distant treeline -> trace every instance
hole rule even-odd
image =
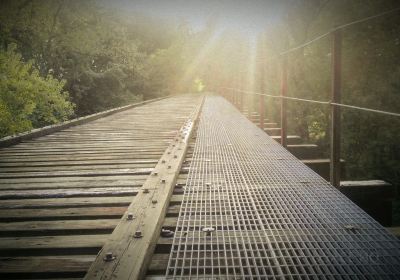
[[[210,34],[209,30],[193,33],[185,23],[169,22],[134,14],[124,14],[109,7],[103,7],[95,1],[59,0],[5,0],[0,2],[0,137],[59,122],[77,116],[81,116],[130,103],[173,93],[181,89],[192,90],[194,77],[183,81],[184,72],[197,50],[196,45]]]

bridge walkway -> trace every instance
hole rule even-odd
[[[0,150],[0,278],[5,279],[133,279],[139,278],[156,279],[212,279],[398,279],[400,272],[400,242],[384,228],[322,178],[247,119],[226,100],[217,96],[183,95],[160,100],[11,146]],[[160,234],[162,230],[170,230],[174,234]]]

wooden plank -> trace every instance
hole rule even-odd
[[[86,176],[66,177],[58,177],[24,178],[16,178],[0,179],[0,188],[6,187],[4,188],[12,187],[9,185],[26,184],[30,184],[34,183],[41,184],[53,184],[61,186],[67,185],[70,183],[74,183],[86,182],[88,185],[96,183],[104,182],[111,183],[115,182],[119,180],[131,180],[134,182],[137,180],[146,180],[149,175],[125,175],[123,174],[118,176],[96,176],[90,177]]]
[[[59,182],[30,182],[20,183],[0,184],[0,195],[3,191],[22,190],[41,190],[64,189],[79,189],[102,188],[137,188],[142,186],[145,180],[146,179],[135,179],[131,181],[124,179],[117,180],[121,177],[117,177],[113,180],[109,180],[77,181],[67,182],[69,181]]]
[[[48,278],[75,277],[73,276],[83,277],[95,258],[95,255],[75,255],[71,256],[46,256],[24,257],[0,257],[0,276],[2,279],[17,278],[19,279],[24,277],[28,278],[33,277],[36,279],[41,277]]]
[[[83,207],[91,207],[120,206],[129,205],[134,197],[131,196],[125,196],[121,197],[96,197],[74,198],[61,198],[39,199],[10,200],[5,200],[0,203],[0,209],[19,209],[54,208],[60,208]]]
[[[66,163],[76,161],[90,161],[113,160],[117,159],[122,160],[150,160],[159,159],[159,154],[153,153],[136,153],[129,151],[124,153],[102,154],[87,154],[83,155],[79,154],[73,154],[69,155],[65,154],[62,158],[55,155],[51,155],[47,156],[40,154],[35,155],[37,156],[25,157],[21,157],[13,155],[0,157],[0,161],[4,164],[13,163],[17,164],[22,163],[42,163],[51,162],[60,163],[64,162]]]
[[[35,252],[29,253],[25,253],[22,251],[37,250],[41,250],[46,249],[47,254],[51,254],[51,249],[57,250],[61,253],[60,249],[65,250],[62,254],[69,254],[77,251],[83,248],[92,248],[92,250],[99,250],[103,245],[109,236],[109,234],[101,235],[83,235],[61,236],[57,236],[19,237],[8,237],[0,238],[0,256],[7,256],[12,255],[14,251],[22,254],[31,255]]]
[[[57,235],[88,234],[111,233],[114,229],[119,221],[119,219],[97,219],[95,220],[72,220],[50,221],[38,221],[22,222],[0,223],[0,236],[5,237],[28,236],[47,235],[45,236]]]
[[[92,166],[107,165],[130,164],[134,165],[151,164],[155,165],[159,161],[155,160],[142,160],[126,159],[122,159],[118,157],[118,159],[114,158],[109,159],[105,159],[95,160],[97,159],[87,160],[86,158],[83,160],[72,159],[68,161],[64,160],[60,161],[60,160],[55,161],[51,160],[33,162],[24,160],[20,162],[0,162],[0,168],[11,167],[44,167],[67,166]]]
[[[152,275],[157,274],[161,274],[164,276],[167,269],[169,257],[169,254],[155,253],[157,254],[154,254],[150,263],[147,273]]]
[[[3,222],[28,221],[53,220],[69,220],[86,219],[84,220],[93,219],[103,219],[120,218],[126,212],[127,206],[119,206],[114,207],[90,207],[68,208],[39,209],[35,209],[35,212],[30,209],[0,209],[0,221]],[[176,213],[176,206],[171,206],[172,213]]]
[[[51,198],[57,198],[80,197],[90,197],[113,196],[135,196],[138,192],[139,187],[126,187],[122,188],[118,187],[108,187],[104,188],[80,188],[68,189],[60,188],[54,189],[40,190],[4,191],[0,191],[0,200],[9,199],[28,199]]]
[[[140,192],[135,197],[124,216],[98,255],[95,261],[84,279],[138,279],[144,277],[149,262],[162,226],[162,221],[167,209],[168,202],[172,194],[173,189],[184,159],[195,120],[197,119],[201,106],[198,106],[192,116],[192,121],[187,122],[181,129],[174,142],[167,149],[159,162],[153,171],[153,175],[148,178],[143,186],[143,189],[148,189],[148,192]],[[112,252],[116,258],[114,261],[105,262],[104,259],[108,252]],[[128,213],[132,213],[135,219],[131,220],[127,219]]]
[[[149,163],[134,164],[130,163],[125,163],[123,164],[107,164],[75,165],[70,165],[48,166],[26,166],[0,167],[0,176],[6,175],[7,176],[14,174],[21,175],[21,173],[26,174],[46,173],[71,172],[101,172],[123,170],[140,170],[150,168],[154,168],[155,164]]]
[[[103,171],[91,170],[86,171],[86,170],[67,171],[47,172],[35,172],[13,173],[0,173],[0,178],[6,178],[4,179],[13,178],[31,178],[54,177],[67,177],[90,176],[108,176],[131,175],[147,175],[151,173],[154,168],[137,168],[135,169],[127,168],[126,169]]]

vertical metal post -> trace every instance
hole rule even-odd
[[[263,131],[264,129],[265,109],[265,97],[261,95],[259,97],[259,115],[260,117],[259,122],[259,126]],[[264,94],[265,92],[265,78],[264,57],[262,57],[262,61],[260,61],[261,65],[260,74],[260,86],[261,94]]]
[[[243,76],[242,71],[239,75],[238,84],[239,103],[239,111],[243,112],[243,93],[241,92],[242,88],[242,74]]]
[[[341,120],[340,107],[331,105],[331,127],[330,158],[330,181],[333,186],[338,187],[340,186],[340,158],[341,124]],[[342,30],[338,29],[333,32],[332,43],[332,51],[331,72],[332,76],[331,87],[331,101],[335,103],[341,103],[341,52],[342,38],[341,31]]]
[[[282,58],[282,67],[281,72],[282,70],[281,83],[281,135],[281,145],[285,147],[287,146],[287,101],[284,97],[286,96],[287,92],[287,81],[288,77],[287,70],[288,59],[286,54]]]

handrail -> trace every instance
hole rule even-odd
[[[321,101],[309,99],[292,97],[275,95],[269,94],[265,94],[257,92],[242,90],[234,88],[222,87],[223,89],[232,90],[243,93],[247,95],[257,95],[264,96],[272,98],[285,99],[295,101],[300,101],[304,102],[315,103],[325,105],[329,105],[347,108],[360,110],[388,115],[398,117],[400,117],[400,113],[393,112],[380,110],[369,108],[352,105],[345,104],[341,103],[337,103],[329,101]]]
[[[332,32],[346,28],[353,25],[371,20],[380,17],[393,13],[400,11],[400,7],[398,7],[391,10],[386,11],[378,14],[360,19],[338,26],[327,32],[317,36],[314,38],[304,43],[297,46],[291,48],[280,53],[279,52],[279,56],[281,56],[290,53],[307,46],[317,41],[330,35]]]
[[[400,113],[381,110],[346,104],[341,103],[342,57],[342,29],[360,23],[399,11],[400,7],[364,18],[347,23],[334,28],[328,32],[318,36],[307,42],[282,52],[273,58],[281,58],[281,84],[280,95],[269,94],[224,87],[227,90],[232,91],[232,95],[228,94],[228,98],[236,105],[241,108],[243,104],[243,95],[256,95],[274,98],[279,98],[281,101],[280,118],[281,116],[281,145],[286,148],[287,142],[287,111],[286,100],[314,103],[330,106],[331,127],[330,139],[330,181],[333,186],[340,187],[340,162],[341,128],[341,115],[340,111],[341,107],[392,116],[393,117],[400,117]],[[288,62],[288,53],[292,52],[309,45],[327,36],[332,36],[331,47],[331,101],[325,101],[302,98],[291,97],[287,96],[288,76],[287,66]],[[264,128],[264,114],[260,112],[260,126]],[[259,111],[264,110],[264,98],[260,98],[260,104]],[[233,92],[243,93],[238,96]]]

